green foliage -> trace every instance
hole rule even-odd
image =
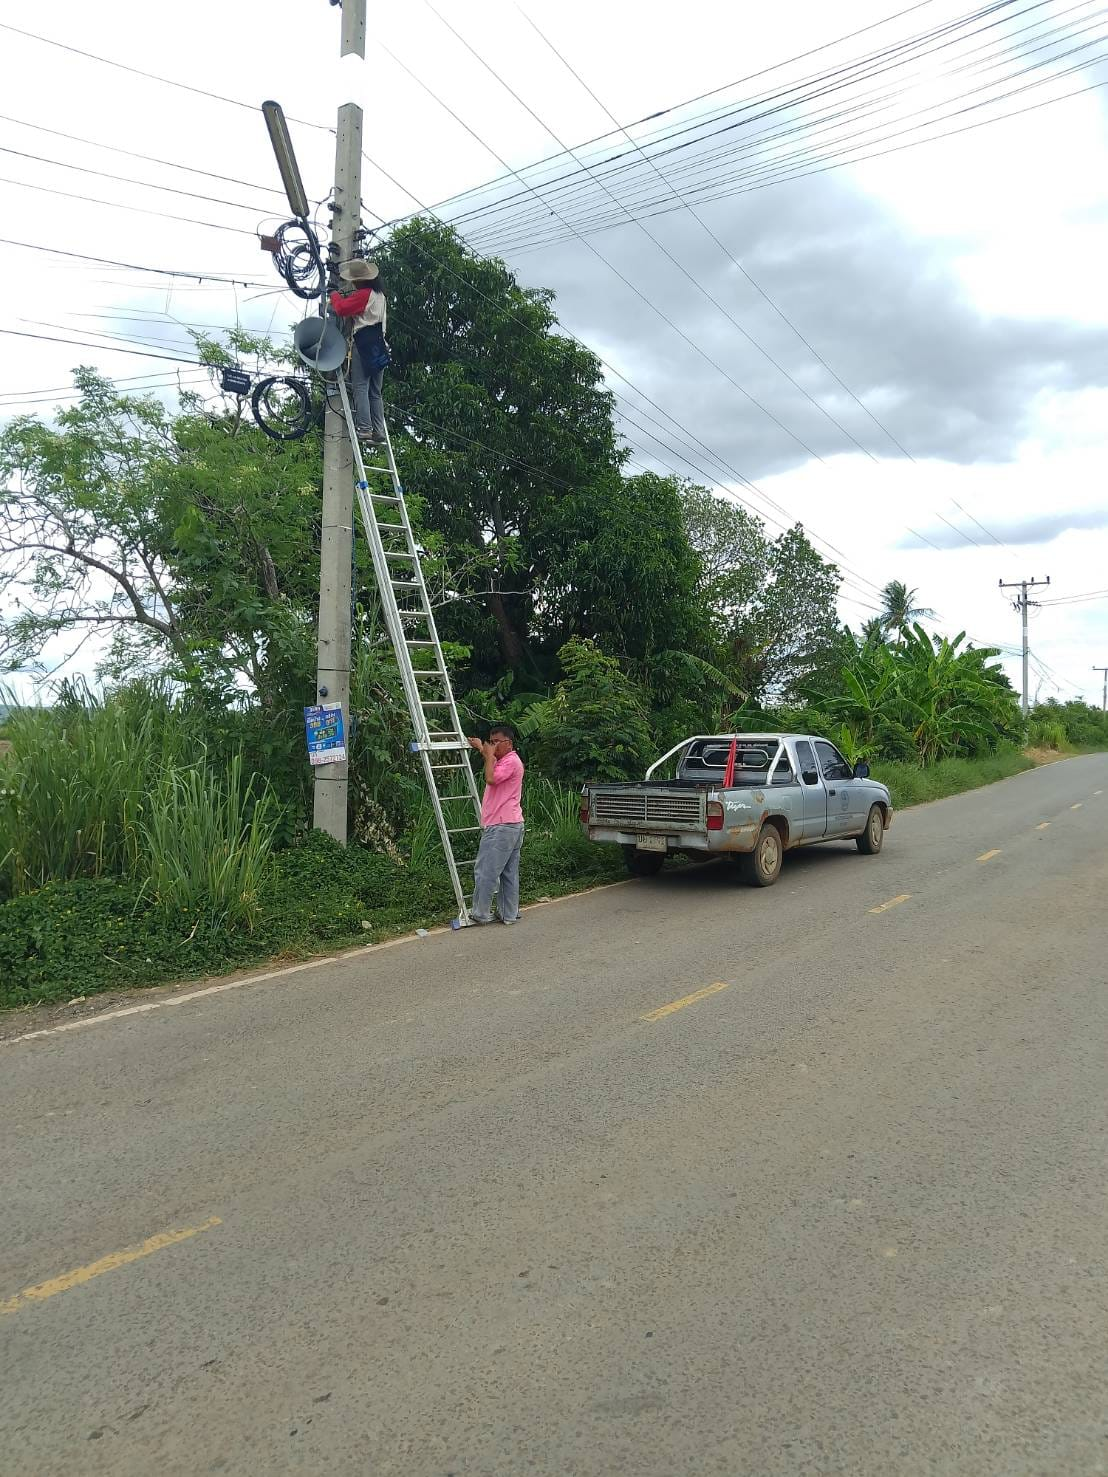
[[[165,913],[193,915],[214,929],[223,926],[253,929],[258,912],[260,884],[273,844],[277,823],[277,808],[272,791],[255,777],[244,783],[241,757],[236,755],[228,767],[225,780],[208,768],[196,765],[182,770],[170,769],[162,776],[140,813],[144,871],[150,895]]]
[[[1035,747],[1060,750],[1066,747],[1068,742],[1066,727],[1060,719],[1037,715],[1029,718],[1028,729],[1028,743]]]
[[[543,771],[558,779],[578,783],[586,779],[615,780],[641,776],[650,748],[650,733],[644,696],[614,658],[606,655],[591,641],[575,639],[565,644],[558,655],[567,677],[557,687],[535,747]]]
[[[979,755],[1022,736],[1022,721],[1013,691],[1001,669],[991,663],[996,651],[962,646],[964,636],[932,638],[918,624],[894,646],[868,640],[853,643],[853,651],[840,670],[838,684],[810,685],[808,693],[812,706],[834,724],[853,755],[915,762],[924,767],[946,758]]]
[[[835,609],[840,578],[837,568],[819,556],[799,526],[769,539],[762,524],[743,509],[701,488],[686,484],[681,489],[687,535],[702,564],[697,594],[699,608],[698,627],[710,640],[710,651],[704,652],[748,700],[789,699],[824,665],[840,639],[841,631]]]
[[[1031,742],[1059,748],[1068,747],[1091,749],[1108,749],[1108,715],[1100,708],[1078,701],[1062,703],[1052,700],[1034,707],[1029,715]],[[1048,742],[1057,739],[1060,730],[1063,742]],[[1035,737],[1036,732],[1049,738]]]
[[[174,709],[165,689],[132,687],[104,700],[77,688],[64,688],[54,708],[15,708],[7,728],[13,748],[5,763],[0,798],[0,878],[5,891],[18,894],[39,888],[49,881],[134,873],[141,848],[140,822],[144,801],[161,775],[193,761],[202,749],[199,723],[182,709]]]
[[[934,617],[934,610],[915,604],[918,592],[899,581],[894,580],[887,583],[881,592],[882,606],[881,616],[867,624],[866,636],[875,635],[874,628],[886,635],[893,634],[902,639],[907,639],[911,629],[920,620]]]

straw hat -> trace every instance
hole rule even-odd
[[[368,260],[356,259],[341,264],[339,269],[340,277],[349,282],[373,282],[379,275],[379,269],[375,262]]]

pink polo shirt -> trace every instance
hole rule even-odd
[[[521,803],[524,767],[519,755],[514,751],[510,751],[495,763],[492,781],[486,784],[482,802],[481,823],[483,827],[504,824],[518,824],[523,822]]]

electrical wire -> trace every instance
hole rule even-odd
[[[646,115],[627,124],[627,128],[634,129],[674,113],[679,113],[701,101],[750,82],[815,55],[827,51],[933,3],[933,0],[923,0],[860,29],[770,65],[719,87]],[[504,183],[509,176],[505,175],[468,189],[437,203],[433,208],[438,210]],[[578,147],[582,150],[600,144],[614,136],[609,132],[585,141]],[[562,158],[561,153],[542,158],[532,167],[537,168],[553,163]],[[394,224],[411,217],[402,217],[389,224]]]
[[[75,200],[144,215],[236,234],[252,236],[257,240],[257,231],[169,213],[60,190],[53,187],[37,185],[0,176],[0,183],[12,185],[61,198]]]
[[[141,265],[74,252],[9,238],[0,238],[0,245],[44,253],[69,259],[173,278],[184,278],[194,282],[208,282],[246,287],[266,287],[272,284],[229,277],[218,273],[203,271],[172,269]]]
[[[146,162],[208,177],[224,182],[277,195],[284,199],[284,191],[276,187],[245,180],[135,151],[41,125],[0,113],[0,122],[5,122],[80,144],[119,154]]]
[[[715,137],[722,133],[729,133],[740,127],[743,131],[743,138],[748,137],[751,124],[755,122],[760,118],[781,111],[780,106],[776,106],[763,113],[753,115],[737,122],[729,124],[726,128],[713,130],[710,134],[690,140],[685,144],[658,151],[652,158],[660,158],[687,150],[705,142],[711,137]],[[717,150],[715,155],[710,154],[706,155],[698,154],[684,165],[680,167],[679,172],[686,173],[690,171],[700,171],[708,164],[714,164],[716,159],[722,154],[739,153],[749,152],[752,147],[758,147],[760,143],[759,137],[755,134],[751,142],[741,143],[721,151]],[[818,113],[814,119],[804,119],[799,123],[794,124],[776,134],[768,134],[765,141],[771,141],[776,138],[805,129],[809,131],[822,131],[812,129],[812,123],[821,121]],[[916,114],[905,115],[910,117],[933,110],[945,104],[937,103],[922,109],[916,110]],[[510,196],[488,209],[503,209],[505,204],[510,204],[513,199],[518,198]],[[616,169],[608,170],[609,174],[624,172],[633,166],[623,164]],[[720,182],[718,168],[714,168],[712,186],[717,186]],[[756,100],[752,103],[744,104],[740,111],[747,111],[761,100]],[[1047,0],[1035,0],[1035,4],[1027,9],[1036,9]],[[608,218],[602,216],[598,219],[606,226],[612,223]],[[646,204],[656,204],[660,202],[648,200],[644,202],[636,202],[642,207]],[[885,93],[884,98],[899,96],[898,93]],[[983,89],[977,88],[963,95],[968,96]],[[833,113],[826,115],[834,119],[843,115]],[[576,186],[575,188],[579,194],[584,190],[585,186]],[[779,164],[784,156],[779,156],[773,163]],[[818,90],[806,100],[811,100],[811,96],[817,96],[821,95]],[[943,120],[931,120],[931,124],[917,126],[932,126],[935,122]],[[839,140],[839,144],[851,142],[849,139]],[[797,100],[793,100],[788,106],[795,107]],[[1092,0],[1081,0],[1082,4],[1092,3]],[[654,214],[665,213],[661,209],[654,212]],[[1000,47],[1001,51],[1011,49],[1006,47]],[[467,217],[452,217],[456,220],[466,218]],[[767,166],[763,164],[760,168],[764,171]],[[998,84],[990,83],[985,86],[994,86]],[[1017,13],[1022,15],[1028,13],[1024,11]],[[871,128],[863,132],[873,132]],[[955,38],[960,41],[968,38]],[[850,109],[846,112],[856,111],[856,109]],[[1048,60],[1056,60],[1060,58],[1052,58]],[[471,217],[475,212],[470,212]],[[994,25],[999,23],[994,21]],[[949,42],[945,44],[953,44]]]
[[[633,294],[753,405],[792,439],[812,458],[822,462],[823,458],[732,375],[653,301],[632,282],[617,266],[583,235],[575,230],[570,222],[552,209],[552,211],[582,244],[630,290]],[[383,43],[379,43],[380,47],[430,96],[483,147],[506,167],[510,168],[505,159],[474,130]],[[461,42],[468,50],[473,51],[451,24],[429,5],[428,7]],[[533,112],[496,73],[474,52],[491,73],[530,112]],[[655,242],[666,255],[684,271],[668,251]],[[530,189],[523,177],[519,174],[520,183]],[[699,283],[695,284],[709,296]],[[732,316],[720,307],[727,317]],[[536,192],[536,198],[542,199]],[[558,137],[551,132],[552,137]]]
[[[769,293],[757,281],[695,209],[674,186],[595,92],[531,18],[517,5],[519,12],[558,59],[623,134],[658,177],[671,191],[680,204],[805,347],[865,414],[907,458],[915,460],[894,434],[876,417],[855,392],[827,362]],[[873,460],[872,453],[865,451]]]
[[[746,131],[761,118],[798,106],[870,76],[878,75],[891,68],[876,66],[903,52],[902,60],[917,60],[909,54],[914,46],[920,48],[919,57],[926,57],[945,46],[970,38],[979,32],[970,32],[968,37],[955,34],[960,26],[973,23],[1013,4],[1016,0],[1000,0],[900,43],[821,73],[815,73],[783,87],[742,101],[711,117],[695,117],[668,131],[661,138],[645,141],[656,145],[731,119],[727,127],[716,127],[703,136],[690,139],[684,144],[656,150],[653,158],[661,158],[693,148],[710,138],[740,130]],[[585,189],[572,183],[587,171],[582,165],[569,172],[541,183],[552,194],[568,189]],[[599,161],[608,177],[637,167],[624,161],[630,157],[627,150]],[[502,197],[488,207],[481,207],[452,219],[463,219],[489,211],[499,211],[521,196]],[[943,40],[938,47],[925,45],[953,34],[953,40]],[[1029,9],[1038,9],[1049,0],[1035,0]],[[808,88],[806,97],[792,95]],[[763,112],[751,114],[751,110],[760,107]]]
[[[27,160],[115,181],[169,193],[187,198],[244,210],[256,216],[261,207],[159,184],[50,158],[0,146],[0,153]]]
[[[258,111],[256,106],[243,101],[155,74],[106,57],[83,50],[7,23],[0,22],[1,29],[81,57],[169,86],[207,98],[254,112]],[[289,116],[288,121],[306,127],[333,134],[334,130],[328,126]]]

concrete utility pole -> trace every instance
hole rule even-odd
[[[345,422],[328,400],[324,428],[323,496],[317,674],[317,701],[341,704],[347,746],[350,742],[349,716],[353,523],[353,459]],[[360,222],[362,134],[363,113],[359,105],[347,102],[338,109],[332,237],[332,268],[354,256]],[[345,845],[348,829],[348,761],[317,766],[314,775],[314,825]],[[341,55],[365,56],[366,0],[343,0]]]
[[[1102,673],[1104,678],[1104,683],[1102,695],[1102,711],[1108,712],[1108,666],[1098,666],[1094,665],[1092,670]]]
[[[1029,704],[1028,698],[1029,690],[1028,601],[1028,590],[1034,587],[1051,584],[1049,575],[1045,580],[1027,580],[1006,583],[1002,580],[997,582],[1000,588],[1018,588],[1021,592],[1014,602],[1015,608],[1021,613],[1022,621],[1022,692],[1021,709],[1024,716],[1028,714]]]

